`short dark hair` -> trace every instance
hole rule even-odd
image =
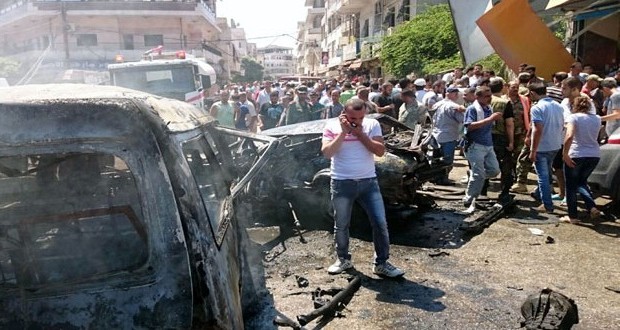
[[[568,76],[568,74],[566,72],[560,71],[561,72],[557,72],[552,75],[552,79],[556,79],[561,82],[561,81],[565,80]]]
[[[525,70],[528,71],[534,71],[534,72],[536,71],[536,67],[532,65],[530,65],[526,67]]]
[[[583,86],[583,83],[578,78],[574,77],[568,77],[562,81],[562,84],[570,88],[571,89],[576,89],[574,88],[581,90]]]
[[[489,82],[490,84],[490,80],[487,76],[487,78],[482,78],[477,81],[477,85],[480,86],[488,86]]]
[[[617,86],[617,81],[612,77],[613,78],[607,78],[603,79],[600,84],[602,89],[604,87],[609,88],[616,88]]]
[[[405,96],[414,97],[415,99],[415,95],[414,91],[410,90],[405,90],[401,92],[401,96]]]
[[[533,83],[529,83],[527,87],[528,87],[529,91],[532,91],[539,95],[546,95],[546,86],[541,82],[531,82]]]
[[[359,111],[360,110],[364,110],[366,106],[366,105],[365,101],[358,98],[354,98],[356,99],[351,99],[347,100],[344,107],[346,108],[344,109],[350,109]]]
[[[404,78],[399,81],[399,87],[402,89],[408,88],[407,87],[410,83],[411,85],[411,80],[407,78]]]
[[[490,88],[486,86],[477,86],[475,90],[475,94],[477,97],[481,96],[486,92],[490,92]]]
[[[273,91],[270,93],[270,97],[275,97],[273,96],[278,97],[279,97],[279,92],[277,91]]]
[[[502,91],[504,84],[503,80],[499,79],[492,79],[489,84],[489,87],[492,93],[498,93]]]

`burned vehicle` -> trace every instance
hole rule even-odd
[[[249,256],[239,218],[253,213],[244,200],[248,184],[260,174],[278,148],[278,140],[217,127],[213,118],[190,104],[117,87],[63,84],[59,85],[30,85],[0,89],[0,312],[0,328],[83,329],[197,328],[240,329],[244,327],[243,307],[251,305],[254,292]]]
[[[437,149],[429,147],[431,127],[418,125],[413,129],[399,122],[390,116],[382,114],[370,114],[366,117],[378,120],[381,126],[386,148],[384,156],[375,158],[377,176],[386,205],[410,205],[422,200],[416,195],[416,191],[424,183],[435,179],[444,174],[448,167],[442,162]],[[338,119],[333,118],[300,123],[279,127],[264,131],[263,134],[284,139],[283,143],[287,146],[296,162],[293,172],[299,186],[313,191],[323,203],[322,207],[329,213],[331,206],[329,191],[330,173],[330,160],[325,158],[321,153],[322,133],[327,121]]]

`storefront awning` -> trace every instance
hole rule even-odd
[[[353,61],[349,67],[349,69],[358,69],[362,67],[363,61],[360,59],[356,59],[358,60]]]

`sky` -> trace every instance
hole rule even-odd
[[[297,23],[305,20],[309,7],[305,7],[305,0],[217,0],[217,17],[227,17],[230,25],[230,18],[234,19],[235,23],[240,24],[239,28],[244,28],[249,43],[256,43],[259,48],[271,45],[275,45],[295,48],[297,35]],[[288,34],[292,36],[282,36],[276,37],[276,35]]]

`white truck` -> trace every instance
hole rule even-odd
[[[204,99],[208,94],[208,90],[216,81],[216,73],[212,66],[203,60],[180,51],[169,53],[163,53],[161,45],[144,53],[142,60],[138,61],[110,64],[108,68],[110,75],[110,81],[112,85],[124,87],[150,93],[156,95],[188,102],[200,108],[204,107]],[[121,62],[123,57],[117,56],[117,62]]]

